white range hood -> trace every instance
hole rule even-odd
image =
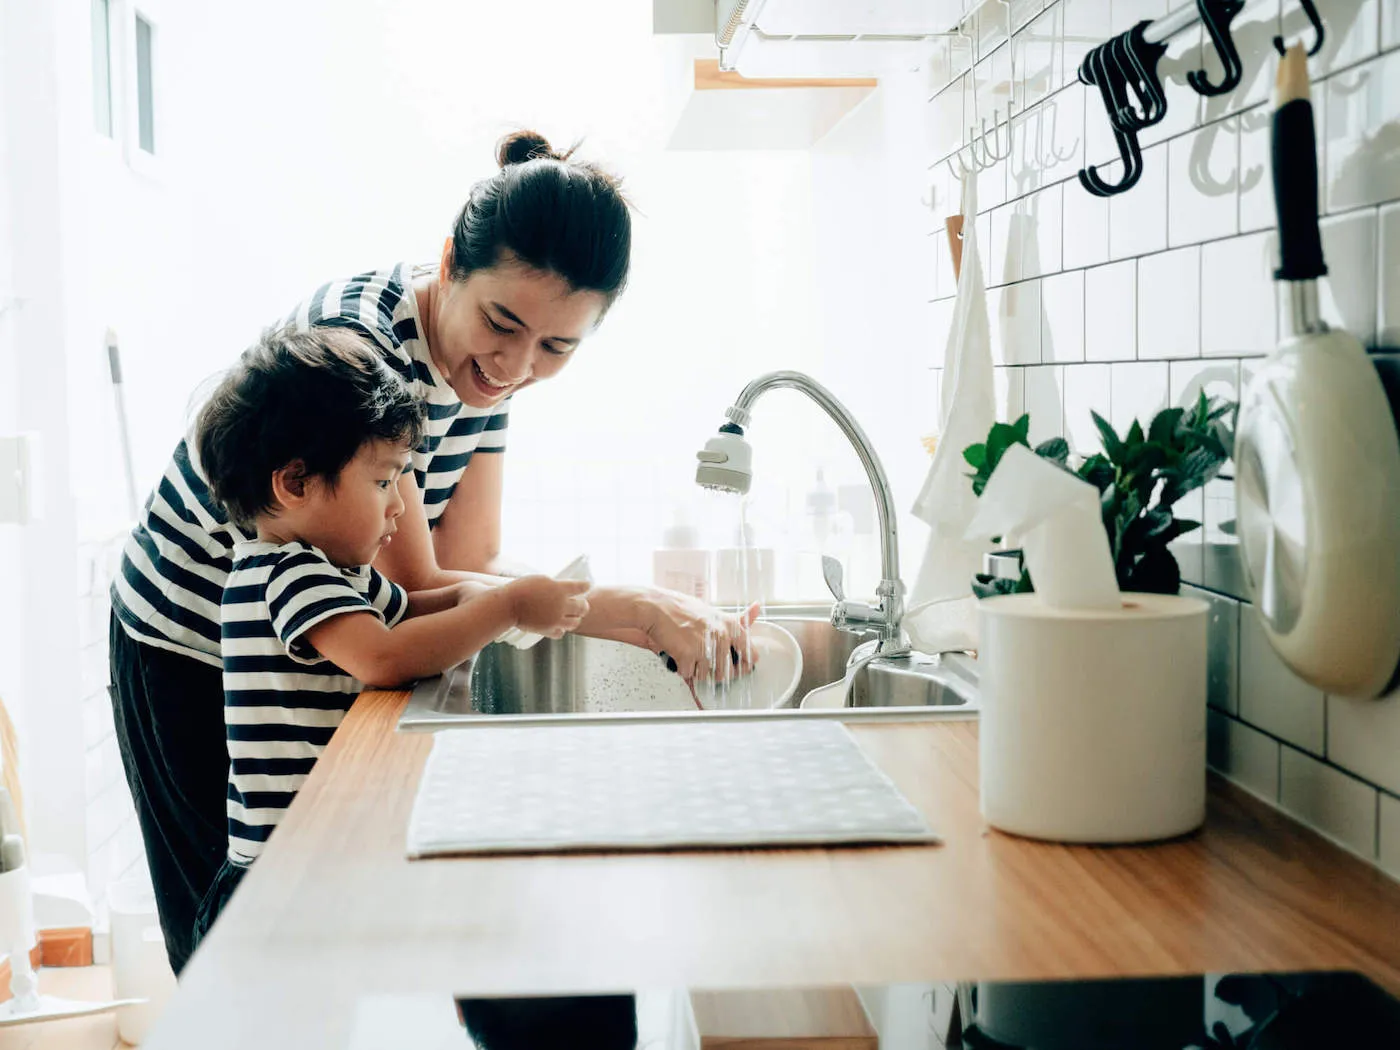
[[[715,0],[715,32],[720,51],[720,68],[752,78],[805,76],[862,77],[915,69],[929,58],[930,42],[954,29],[966,9],[974,8],[980,0]]]

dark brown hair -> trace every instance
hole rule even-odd
[[[321,477],[334,486],[341,471],[365,442],[377,439],[417,446],[424,426],[421,404],[401,377],[392,370],[364,337],[347,328],[317,327],[307,331],[269,330],[247,351],[221,381],[196,418],[194,445],[213,497],[236,524],[251,530],[256,516],[273,509],[272,473],[300,459],[309,475]]]
[[[618,179],[592,164],[573,160],[574,148],[557,153],[543,136],[531,131],[518,131],[502,139],[497,147],[498,174],[476,183],[453,225],[450,276],[463,281],[473,273],[496,265],[507,253],[532,269],[557,274],[575,290],[599,291],[609,304],[621,293],[627,280],[631,242],[631,216]]]

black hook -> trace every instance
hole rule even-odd
[[[1317,55],[1325,41],[1325,26],[1313,0],[1299,0],[1313,27],[1316,35],[1314,44],[1309,48],[1307,53],[1309,57]],[[1287,47],[1282,36],[1278,35],[1273,38],[1273,43],[1280,56],[1286,55]]]
[[[1139,100],[1142,110],[1141,117],[1129,107],[1124,120],[1132,130],[1139,130],[1157,123],[1165,117],[1167,106],[1165,91],[1158,72],[1158,64],[1167,51],[1166,43],[1154,44],[1147,41],[1143,32],[1152,22],[1144,21],[1109,42],[1109,55],[1118,67],[1126,84],[1132,87]]]
[[[1188,83],[1201,95],[1210,97],[1225,94],[1235,89],[1241,81],[1243,68],[1239,54],[1230,32],[1230,24],[1244,7],[1244,0],[1197,0],[1201,20],[1210,36],[1224,69],[1222,80],[1217,84],[1211,84],[1204,69],[1192,71],[1187,74]]]
[[[1107,183],[1099,174],[1095,165],[1088,165],[1077,174],[1085,190],[1096,196],[1109,197],[1128,190],[1140,179],[1143,169],[1141,152],[1126,95],[1126,80],[1119,61],[1110,60],[1110,50],[1116,39],[1094,49],[1087,55],[1079,70],[1079,77],[1084,83],[1099,87],[1120,153],[1124,169],[1123,178],[1116,184]]]

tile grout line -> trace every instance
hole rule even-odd
[[[1186,243],[1176,247],[1171,247],[1080,266],[1070,267],[1054,273],[1045,273],[1041,277],[1052,277],[1064,273],[1083,271],[1130,262],[1135,262],[1176,251],[1182,251],[1192,248],[1204,248],[1218,244],[1226,244],[1246,238],[1276,236],[1277,226]],[[1399,199],[1378,204],[1366,204],[1318,217],[1321,226],[1338,225],[1347,220],[1363,217],[1365,213],[1375,212],[1379,223],[1379,210],[1400,203]],[[955,294],[926,300],[931,303],[955,298]],[[988,290],[1020,282],[1007,282],[1006,284],[988,285]],[[997,209],[989,209],[978,216],[986,215]],[[1257,354],[1248,356],[1263,357],[1268,354]],[[930,231],[931,237],[937,231]]]

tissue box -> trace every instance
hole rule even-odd
[[[1118,843],[1170,838],[1195,829],[1204,821],[1207,663],[1207,604],[1201,600],[1179,596],[1123,593],[1121,609],[1067,610],[1047,606],[1038,594],[1009,595],[980,601],[980,763],[982,816],[990,825],[1019,835],[1065,842]]]

